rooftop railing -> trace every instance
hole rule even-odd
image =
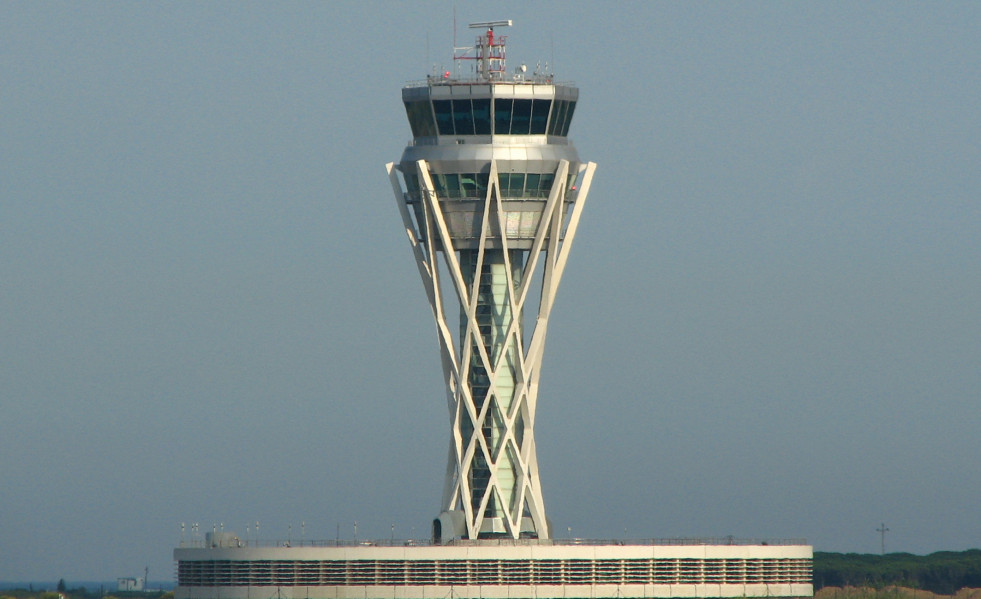
[[[312,547],[318,548],[349,547],[468,546],[472,547],[487,546],[686,546],[796,546],[807,545],[806,539],[800,538],[776,539],[744,539],[729,536],[721,537],[650,538],[646,539],[590,539],[578,538],[556,539],[483,539],[475,540],[463,539],[437,545],[428,539],[326,540],[301,540],[223,539],[220,543],[212,545],[213,548],[233,548],[240,547],[263,548],[289,548]],[[183,548],[205,548],[210,547],[204,539],[194,539],[182,542],[179,546]]]
[[[445,77],[435,76],[430,76],[425,79],[407,81],[404,87],[425,87],[433,85],[485,85],[504,84],[527,85],[551,85],[569,87],[576,87],[575,81],[556,81],[552,75],[510,76],[500,80],[488,81],[476,77],[456,76]]]

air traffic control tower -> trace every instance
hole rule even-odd
[[[201,539],[195,532],[173,551],[178,573],[175,599],[406,599],[455,598],[522,599],[811,597],[812,549],[802,540],[679,539],[601,540],[554,538],[546,516],[536,457],[534,430],[539,378],[549,318],[596,165],[582,162],[568,137],[579,94],[574,86],[556,82],[548,72],[528,72],[522,65],[508,73],[505,63],[506,37],[497,34],[510,20],[471,24],[481,31],[474,46],[454,55],[458,66],[469,65],[466,76],[445,71],[403,88],[402,95],[413,137],[398,164],[387,165],[391,185],[435,321],[447,393],[451,432],[441,508],[426,540],[266,540],[239,536],[215,527]]]
[[[457,64],[472,60],[471,76],[462,79],[447,73],[403,88],[402,95],[413,136],[398,165],[388,165],[393,189],[435,320],[447,392],[451,430],[442,512],[434,523],[434,540],[511,538],[550,538],[538,472],[534,428],[539,381],[549,317],[586,198],[595,164],[581,162],[568,134],[578,99],[576,87],[555,82],[550,74],[529,73],[523,64],[510,74],[506,67],[506,37],[495,33],[495,28],[511,25],[510,20],[470,24],[484,31],[469,54],[455,56]]]

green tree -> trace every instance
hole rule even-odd
[[[57,586],[57,591],[61,593],[65,592],[67,590],[66,588],[66,584],[64,578],[61,578],[58,583]]]

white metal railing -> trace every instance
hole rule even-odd
[[[588,539],[580,538],[558,539],[461,539],[441,544],[445,546],[601,546],[607,545],[624,546],[764,546],[799,546],[808,544],[805,538],[770,539],[744,539],[726,536],[720,537],[649,538],[643,539]],[[429,539],[388,539],[354,540],[345,539],[329,540],[296,540],[236,539],[234,544],[224,543],[219,548],[252,547],[276,547],[280,548],[303,547],[394,547],[417,546],[437,546]],[[181,548],[204,548],[209,547],[203,539],[194,539],[180,543]]]

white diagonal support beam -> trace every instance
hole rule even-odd
[[[583,165],[577,172],[579,188],[569,188],[569,161],[560,160],[546,201],[541,203],[533,235],[526,230],[509,237],[509,211],[521,201],[535,198],[506,198],[502,192],[497,161],[490,160],[487,190],[481,198],[438,197],[428,163],[421,160],[411,164],[420,189],[404,190],[393,165],[387,166],[396,199],[435,320],[446,380],[452,431],[442,509],[464,512],[468,537],[477,538],[482,534],[503,534],[517,539],[523,533],[545,538],[549,536],[539,478],[534,432],[538,385],[550,313],[582,211],[595,165]],[[542,267],[541,286],[531,337],[525,337],[522,320],[535,270]],[[459,337],[455,339],[440,284],[440,272],[447,274],[457,297]],[[468,217],[479,229],[460,230],[460,210],[471,210]],[[409,203],[416,205],[416,219],[412,218]]]

